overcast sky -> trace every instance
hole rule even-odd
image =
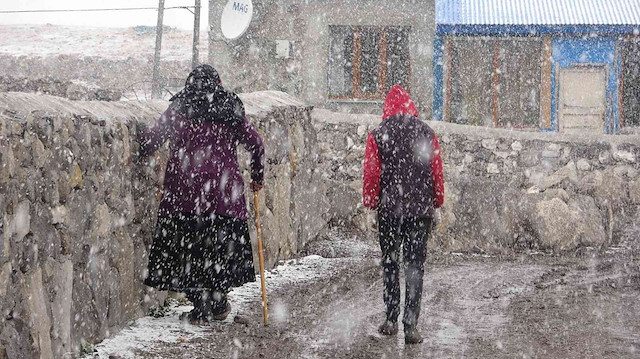
[[[50,24],[108,27],[128,27],[138,25],[157,25],[157,11],[150,10],[142,11],[118,11],[100,12],[46,13],[0,14],[0,24]],[[0,10],[25,10],[58,9],[124,8],[137,7],[158,7],[159,0],[34,0],[0,0]],[[171,9],[164,12],[164,25],[186,29],[193,29],[193,14],[185,9]],[[208,0],[202,0],[201,21],[201,28],[206,31],[208,20]],[[165,0],[165,7],[178,6],[194,6],[194,0]]]

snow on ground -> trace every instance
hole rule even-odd
[[[158,342],[173,343],[187,341],[191,339],[204,336],[208,331],[208,327],[194,326],[179,320],[179,314],[189,311],[194,307],[188,306],[174,306],[164,317],[156,318],[149,316],[139,319],[113,337],[105,340],[94,348],[97,350],[95,357],[102,359],[106,359],[115,354],[123,359],[134,358],[136,350],[144,350],[154,346]],[[267,293],[288,287],[316,281],[330,277],[338,268],[342,268],[355,259],[349,258],[326,258],[316,255],[311,255],[298,259],[288,260],[272,270],[267,272],[265,276]],[[225,320],[225,324],[231,324],[236,314],[245,310],[250,303],[261,296],[259,276],[256,281],[234,289],[229,295],[229,299],[233,307],[229,317]],[[270,307],[270,314],[277,320],[283,309],[275,303],[275,307]]]
[[[61,55],[94,56],[114,60],[120,60],[129,58],[144,59],[152,59],[155,47],[155,33],[137,32],[135,27],[125,28],[100,28],[48,25],[0,25],[0,54],[19,56],[42,57],[53,57]],[[190,60],[192,55],[192,33],[184,30],[172,29],[163,33],[162,51],[161,56],[163,60]],[[206,56],[208,47],[206,31],[200,33],[200,56]]]

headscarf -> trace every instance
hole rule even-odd
[[[229,124],[234,126],[240,124],[244,120],[245,114],[244,107],[241,101],[237,95],[224,89],[217,71],[211,65],[203,64],[196,67],[188,76],[185,83],[185,87],[170,99],[177,108],[179,112],[189,119],[195,121],[209,121]]]

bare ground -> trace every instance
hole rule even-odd
[[[352,256],[352,260],[343,262],[332,277],[269,293],[271,323],[269,327],[263,327],[260,301],[256,301],[245,314],[253,321],[250,325],[220,323],[211,325],[204,338],[164,343],[137,353],[142,358],[420,358],[438,357],[513,358],[584,358],[595,357],[625,358],[640,357],[640,258],[635,234],[628,236],[626,244],[603,251],[586,251],[568,256],[533,253],[496,257],[474,255],[430,253],[427,261],[420,328],[425,340],[423,344],[406,347],[401,330],[397,337],[382,337],[376,331],[377,325],[383,320],[382,283],[378,262],[379,253],[372,240],[347,236],[339,240],[314,243],[310,251]],[[344,241],[355,240],[359,250],[354,253],[344,250]]]

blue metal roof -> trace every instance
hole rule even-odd
[[[544,25],[551,26],[574,25],[629,25],[636,26],[640,25],[640,0],[436,0],[436,25]]]

